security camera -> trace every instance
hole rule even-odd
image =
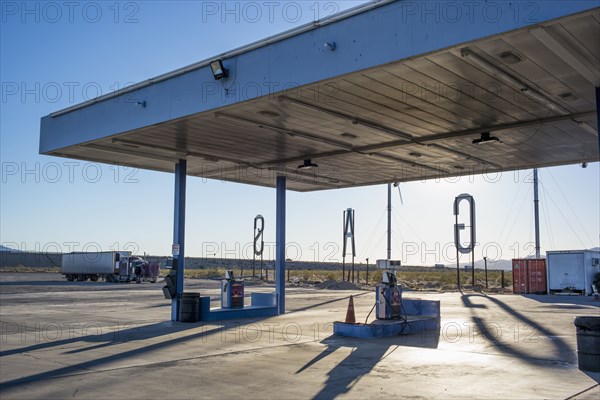
[[[581,165],[582,168],[587,168],[588,165],[587,162],[583,162]]]

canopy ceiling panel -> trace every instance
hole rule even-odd
[[[583,12],[453,45],[445,48],[396,60],[246,100],[226,101],[226,105],[120,131],[70,145],[50,148],[43,143],[41,151],[46,154],[104,162],[162,171],[173,171],[176,160],[187,158],[189,175],[274,187],[277,175],[288,176],[288,189],[306,191],[359,186],[388,182],[407,181],[595,161],[599,159],[595,87],[600,86],[600,8],[593,8]],[[88,108],[103,106],[100,101],[48,117],[42,121],[42,139],[54,133],[65,114],[83,112]],[[297,168],[308,160],[319,165],[311,169]],[[278,59],[273,46],[267,46],[271,59]],[[339,37],[339,52],[348,38]],[[166,80],[148,85],[163,85]],[[297,37],[281,39],[282,43]]]

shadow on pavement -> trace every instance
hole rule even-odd
[[[561,336],[564,332],[556,332],[519,312],[497,298],[481,294],[467,294],[462,293],[461,299],[465,307],[470,308],[473,321],[479,332],[481,332],[486,340],[495,346],[499,350],[526,362],[537,364],[541,361],[546,361],[575,362],[575,355],[570,346],[563,340]],[[475,299],[483,299],[497,306],[507,314],[514,318],[520,323],[524,324],[527,329],[531,329],[538,334],[544,336],[549,342],[553,350],[552,359],[542,359],[523,350],[523,346],[517,347],[521,340],[518,336],[514,344],[507,340],[501,340],[502,336],[501,329],[494,321],[490,321],[477,313],[477,310],[490,308],[486,305],[480,304],[475,304],[470,300]],[[531,339],[529,343],[526,337],[524,343],[528,343],[535,345],[539,339]],[[537,349],[538,345],[533,347]]]
[[[327,373],[327,380],[320,392],[315,395],[313,399],[331,399],[349,392],[353,387],[363,376],[368,374],[376,365],[402,346],[437,349],[439,341],[439,330],[377,339],[360,339],[331,336],[322,341],[327,347],[320,353],[298,370],[296,374],[301,373],[323,360],[341,348],[352,348],[351,353]]]
[[[74,364],[44,372],[32,374],[24,377],[3,382],[0,389],[0,393],[24,385],[43,380],[52,379],[66,376],[97,372],[103,365],[110,364],[133,357],[159,350],[163,351],[170,347],[215,334],[231,328],[231,324],[216,325],[190,324],[166,322],[134,328],[135,334],[131,340],[141,340],[164,336],[170,337],[175,333],[201,328],[198,332],[149,344],[145,344],[140,347]],[[17,353],[29,352],[64,345],[82,340],[64,340],[41,344],[0,353],[0,357],[2,357]],[[89,348],[69,352],[66,354],[96,349],[118,344],[124,341],[103,343]],[[260,320],[255,318],[242,322],[236,321],[234,326],[238,327],[245,324],[255,323]],[[111,341],[112,333],[103,338]],[[123,334],[134,334],[126,330]],[[181,361],[179,360],[170,360],[166,362]]]

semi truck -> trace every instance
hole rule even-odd
[[[111,251],[107,252],[75,252],[62,255],[61,271],[68,281],[97,281],[102,279],[106,282],[130,282],[134,281],[138,283],[146,281],[153,282],[157,281],[160,273],[160,269],[158,263],[150,263],[138,256],[132,256],[130,252],[122,252]]]

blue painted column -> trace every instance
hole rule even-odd
[[[279,314],[285,314],[285,252],[286,242],[285,237],[286,215],[286,177],[282,176],[277,176],[276,209],[276,292],[278,300],[278,310]]]
[[[596,101],[597,121],[597,126],[599,134],[598,137],[599,143],[599,153],[600,151],[600,87],[596,87],[595,91],[596,93]]]
[[[179,254],[177,257],[178,264],[177,273],[177,295],[172,301],[172,310],[171,321],[179,321],[179,310],[181,293],[183,293],[184,279],[184,273],[185,225],[186,180],[187,166],[187,160],[180,159],[176,165],[175,171],[174,206],[174,219],[173,244],[179,244]]]

